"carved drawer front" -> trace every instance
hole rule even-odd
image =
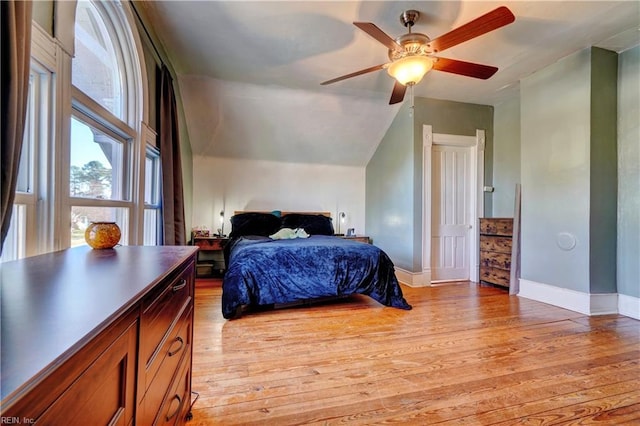
[[[509,286],[510,280],[510,271],[496,268],[486,267],[480,267],[480,280],[488,282],[505,286]]]
[[[161,346],[161,350],[145,373],[146,377],[147,389],[144,398],[144,411],[145,415],[138,419],[143,423],[150,424],[162,405],[165,395],[173,380],[179,365],[183,359],[191,357],[192,315],[193,311],[190,306],[184,313],[168,337]]]
[[[501,253],[511,254],[512,246],[512,240],[510,237],[488,236],[480,236],[480,249],[481,251]]]
[[[483,234],[493,235],[512,236],[513,232],[513,219],[509,218],[495,219],[480,218],[480,233]]]
[[[144,301],[141,319],[141,353],[140,358],[145,364],[147,370],[160,350],[160,346],[163,342],[170,328],[185,308],[192,301],[193,275],[194,263],[189,263],[186,269],[181,270],[179,274],[169,281],[167,286],[162,286]]]
[[[480,267],[492,267],[496,268],[509,270],[511,266],[511,254],[480,251]]]

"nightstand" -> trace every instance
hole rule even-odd
[[[371,244],[371,240],[370,237],[366,236],[342,236],[343,239],[351,240],[364,243]]]
[[[219,277],[223,276],[226,269],[223,250],[229,239],[225,237],[200,237],[192,236],[191,244],[199,247],[196,264],[196,278],[213,277]]]

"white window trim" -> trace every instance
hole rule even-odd
[[[124,112],[125,122],[116,117],[80,90],[71,84],[71,75],[69,75],[69,117],[82,115],[83,121],[87,119],[111,117],[105,121],[113,128],[107,129],[96,120],[92,120],[91,125],[97,124],[100,130],[117,131],[121,136],[129,139],[125,168],[127,175],[126,200],[99,200],[78,198],[69,196],[70,142],[64,146],[62,167],[64,175],[60,181],[67,183],[61,193],[61,211],[65,212],[65,219],[70,217],[72,206],[90,206],[123,207],[128,209],[127,229],[123,231],[123,235],[128,235],[129,240],[124,244],[141,244],[143,240],[144,194],[144,174],[145,148],[143,135],[144,129],[142,119],[143,113],[142,108],[145,102],[147,82],[141,44],[136,32],[131,29],[137,27],[127,3],[111,2],[94,2],[94,6],[107,18],[107,29],[115,40],[131,54],[123,57],[121,73],[123,74],[126,94]],[[68,218],[63,235],[65,248],[71,244]],[[67,124],[67,141],[70,135],[69,124]],[[112,23],[119,23],[120,28],[116,29]],[[75,21],[68,24],[75,26]],[[69,61],[69,71],[71,68],[71,61]]]

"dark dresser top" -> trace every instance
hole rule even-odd
[[[87,342],[96,336],[141,299],[144,294],[169,275],[176,268],[188,261],[198,251],[196,246],[119,246],[113,249],[94,250],[83,246],[0,264],[0,301],[1,339],[0,354],[1,394],[2,400],[27,384],[33,385],[34,379],[68,359]]]

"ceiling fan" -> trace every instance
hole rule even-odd
[[[501,6],[459,27],[432,40],[424,34],[410,32],[421,14],[415,10],[407,10],[401,14],[400,20],[403,25],[408,28],[408,33],[400,36],[394,40],[374,24],[369,22],[354,22],[353,24],[387,47],[390,62],[361,70],[320,83],[326,85],[353,77],[384,69],[396,79],[391,96],[389,104],[395,104],[403,101],[407,86],[412,86],[418,83],[426,73],[432,69],[482,79],[489,79],[499,68],[491,66],[434,56],[442,51],[509,24],[515,21],[515,17],[507,7]]]

